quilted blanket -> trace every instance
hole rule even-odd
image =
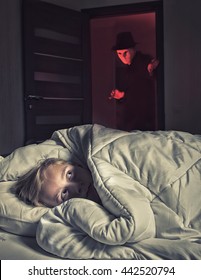
[[[137,131],[127,132],[111,129],[98,125],[85,125],[57,131],[52,136],[52,140],[60,147],[58,157],[75,160],[88,167],[92,173],[94,185],[101,199],[101,205],[86,199],[74,198],[48,211],[40,220],[37,230],[37,242],[43,249],[62,258],[75,259],[201,259],[201,136],[177,131],[167,131],[145,132]]]

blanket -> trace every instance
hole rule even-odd
[[[177,131],[167,131],[145,132],[137,131],[127,132],[111,129],[98,125],[85,125],[57,131],[53,134],[52,139],[75,159],[84,165],[88,166],[92,174],[94,185],[102,202],[102,206],[86,199],[74,198],[52,209],[42,217],[37,229],[37,241],[40,246],[47,251],[63,258],[78,259],[201,259],[201,136]]]

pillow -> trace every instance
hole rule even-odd
[[[6,182],[1,182],[0,185],[0,228],[8,232],[13,233],[19,235],[28,236],[32,236],[32,237],[36,235],[36,229],[40,218],[50,209],[46,207],[35,207],[27,204],[22,201],[16,196],[12,190],[13,185],[15,182],[8,181]]]
[[[38,144],[34,144],[18,148],[11,153],[11,154],[6,157],[1,159],[0,162],[0,181],[14,181],[27,172],[32,168],[40,161],[45,159],[46,158],[55,157],[59,157],[59,154],[64,150],[63,155],[67,160],[69,152],[63,147],[56,144],[55,141],[50,140],[46,140],[45,142]]]
[[[35,207],[27,204],[21,201],[12,191],[12,187],[18,178],[24,174],[32,168],[41,160],[46,158],[55,157],[62,158],[68,160],[71,158],[71,154],[68,149],[66,149],[62,146],[57,144],[55,140],[46,140],[45,142],[38,144],[34,144],[18,148],[5,158],[0,157],[0,227],[6,231],[12,233],[25,236],[35,236],[36,232],[36,228],[39,221],[41,217],[47,212],[49,208],[43,207]]]

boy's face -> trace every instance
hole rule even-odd
[[[124,64],[126,64],[130,65],[134,56],[135,52],[134,48],[130,48],[126,49],[118,50],[116,51],[119,58]]]
[[[82,198],[87,198],[89,190],[92,184],[92,178],[90,173],[88,170],[78,166],[74,166],[67,163],[62,164],[56,164],[48,166],[44,173],[44,180],[41,191],[40,196],[40,202],[50,207],[54,207],[71,198],[79,197]]]

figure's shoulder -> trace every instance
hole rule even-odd
[[[152,61],[152,56],[148,54],[142,53],[141,51],[137,51],[135,56],[136,58],[137,59],[143,61],[147,63],[150,63],[151,59]]]

